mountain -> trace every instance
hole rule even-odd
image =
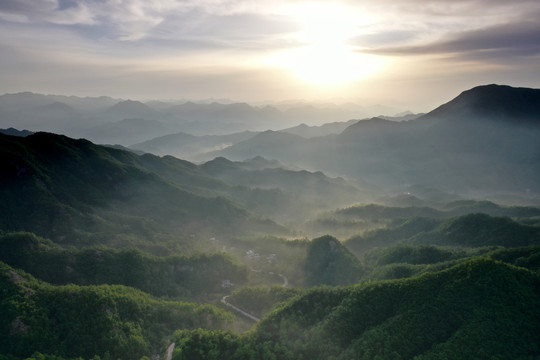
[[[442,219],[415,217],[406,220],[396,221],[388,227],[367,232],[361,235],[354,236],[346,241],[345,245],[360,257],[369,249],[380,248],[397,244],[432,245],[471,247],[493,246],[518,247],[540,245],[540,231],[537,226],[524,224],[513,220],[507,217],[498,217],[480,213],[469,213],[465,215]]]
[[[242,204],[248,208],[261,214],[280,221],[289,221],[303,219],[313,216],[316,212],[342,205],[364,200],[367,195],[350,183],[341,178],[331,178],[320,172],[311,172],[304,170],[293,170],[284,168],[278,163],[261,158],[250,159],[244,162],[233,162],[221,157],[200,165],[200,169],[207,175],[221,180],[229,184],[251,189],[250,196]],[[242,194],[238,192],[236,198],[242,199]]]
[[[138,101],[129,100],[125,100],[117,103],[112,106],[102,113],[107,117],[116,120],[120,120],[128,118],[139,118],[154,119],[159,117],[159,113],[155,110],[148,106]]]
[[[7,135],[14,136],[18,136],[25,137],[29,135],[33,134],[33,132],[26,130],[18,130],[14,128],[9,128],[7,129],[0,129],[0,133]]]
[[[41,106],[57,102],[65,104],[79,111],[97,111],[104,110],[112,106],[120,100],[104,96],[98,97],[84,97],[57,95],[46,95],[27,92],[21,92],[23,93],[8,94],[0,95],[0,109],[10,109],[13,111],[31,107]]]
[[[540,90],[515,88],[491,85],[478,87],[465,92],[450,102],[415,120],[399,122],[376,118],[356,122],[339,134],[307,139],[281,133],[264,133],[213,154],[236,160],[251,158],[258,155],[308,169],[317,169],[329,174],[351,178],[390,192],[411,192],[412,196],[429,189],[458,196],[484,198],[495,200],[520,201],[525,198],[532,202],[540,200],[540,186],[537,180],[540,169],[540,129],[537,94]],[[487,110],[493,103],[497,105]]]
[[[309,126],[304,123],[297,126],[280,130],[278,131],[300,136],[306,138],[308,138],[333,134],[337,134],[341,133],[344,129],[355,123],[359,121],[360,120],[353,120],[355,119],[344,122],[336,122],[328,123],[318,126]]]
[[[279,168],[287,170],[298,170],[300,169],[288,168],[283,164],[276,160],[269,160],[259,156],[240,162],[235,163],[243,168],[241,169],[250,170],[255,170],[274,169]]]
[[[222,150],[209,153],[208,156],[217,157],[219,156],[234,160],[245,160],[256,156],[260,156],[271,159],[278,159],[287,165],[289,161],[284,160],[290,152],[301,151],[305,148],[308,140],[300,136],[276,131],[267,130],[256,135],[246,140],[242,141]],[[293,158],[298,158],[296,152]]]
[[[540,244],[540,230],[538,227],[517,223],[509,218],[501,217],[494,217],[484,214],[476,214],[472,213],[446,221],[432,231],[419,233],[407,241],[416,244],[434,244],[450,246],[466,246],[470,247],[489,246],[520,247]]]
[[[236,285],[246,284],[248,269],[235,261],[229,255],[221,253],[187,256],[171,255],[158,257],[133,248],[113,249],[104,246],[78,249],[65,249],[54,243],[29,233],[11,233],[0,236],[0,261],[12,267],[23,270],[40,280],[56,285],[74,284],[79,285],[96,285],[109,284],[130,286],[155,296],[163,296],[179,299],[205,302],[208,293],[218,293],[224,289],[220,286],[225,279],[231,281]]]
[[[254,229],[259,225],[268,230],[275,226],[270,223],[252,219],[248,213],[221,195],[227,188],[226,184],[200,173],[196,165],[173,158],[160,158],[151,155],[139,156],[131,152],[95,145],[86,140],[76,140],[63,136],[46,133],[37,133],[23,138],[0,135],[0,199],[0,211],[3,215],[0,220],[0,228],[12,231],[29,231],[62,243],[105,243],[113,245],[150,245],[158,232],[163,240],[158,246],[184,246],[186,250],[197,245],[196,238],[190,239],[191,234],[223,234]],[[182,237],[183,241],[171,241]]]
[[[83,114],[72,107],[64,103],[56,101],[48,103],[43,103],[45,99],[39,97],[34,101],[30,101],[28,106],[25,107],[19,104],[18,101],[8,102],[8,106],[3,107],[0,103],[1,124],[8,125],[11,127],[26,128],[35,131],[53,131],[57,129],[61,129],[68,131],[81,125],[84,118]],[[29,94],[22,97],[34,99],[35,96]],[[32,102],[37,105],[31,107]]]
[[[63,134],[72,137],[83,137],[99,143],[108,143],[114,140],[110,135],[107,139],[107,124],[129,119],[158,120],[167,129],[166,133],[153,132],[147,133],[137,132],[138,137],[129,137],[127,133],[123,136],[115,136],[122,146],[127,146],[167,134],[182,133],[197,135],[225,135],[247,131],[278,130],[302,123],[311,124],[321,124],[358,118],[374,112],[375,108],[368,110],[355,104],[345,104],[339,105],[331,104],[275,106],[268,105],[256,106],[243,103],[220,103],[213,101],[208,103],[151,101],[147,103],[133,100],[123,100],[106,97],[85,97],[54,95],[46,95],[27,92],[15,94],[5,94],[0,96],[0,127],[26,128],[33,131],[45,131]],[[212,147],[205,145],[201,146],[207,151],[214,150],[231,143],[231,139],[227,141],[214,139],[218,144]],[[318,131],[336,133],[334,126],[323,126]],[[212,141],[208,139],[199,139],[204,144]],[[377,107],[377,113],[382,110],[392,110]],[[168,149],[162,149],[168,153],[173,153]],[[210,160],[207,157],[199,160]],[[105,126],[99,131],[101,125]]]
[[[187,134],[182,132],[174,134],[168,134],[129,146],[133,149],[159,155],[172,155],[179,158],[190,160],[202,160],[203,154],[222,149],[236,143],[247,139],[255,135],[256,133],[247,131],[225,135],[204,135],[198,136]]]
[[[451,101],[439,107],[420,118],[421,120],[436,119],[486,119],[504,121],[509,121],[516,124],[521,124],[534,123],[538,125],[540,121],[540,89],[520,88],[516,88],[500,85],[492,84],[490,85],[479,86],[463,92],[457,97]]]
[[[124,144],[128,145],[132,143],[147,139],[148,137],[159,136],[167,133],[171,130],[159,120],[149,120],[141,118],[124,118],[126,119],[106,123],[79,131],[77,135],[85,138],[89,140],[101,143],[120,144]]]
[[[19,128],[25,128],[35,131],[50,131],[67,134],[74,130],[88,127],[91,123],[95,124],[98,119],[94,116],[119,101],[106,97],[86,97],[84,98],[72,96],[52,95],[47,95],[25,92],[14,94],[5,94],[0,96],[0,126]]]
[[[35,107],[35,110],[40,112],[42,116],[45,116],[50,118],[59,117],[73,118],[80,117],[80,113],[70,106],[64,103],[60,102],[51,103]]]
[[[402,220],[416,217],[435,218],[447,218],[474,213],[481,213],[493,216],[503,217],[504,216],[516,219],[523,218],[540,216],[540,209],[536,207],[506,206],[501,206],[492,202],[484,201],[463,200],[461,201],[455,201],[445,204],[439,209],[426,206],[388,206],[377,204],[357,205],[333,211],[329,215],[337,219],[348,220]]]
[[[351,287],[334,288],[317,288],[292,298],[265,317],[252,332],[240,335],[200,330],[175,332],[178,359],[190,359],[201,353],[207,354],[206,359],[238,359],[261,358],[298,359],[444,359],[482,359],[499,358],[503,359],[534,358],[540,356],[537,338],[540,331],[540,292],[540,280],[537,273],[491,260],[476,259],[439,272],[429,273],[416,278],[363,284]]]
[[[400,113],[393,116],[381,115],[376,116],[387,120],[398,121],[407,121],[414,120],[423,115],[425,115],[423,113],[417,114],[413,113],[409,111],[405,111],[405,112]]]
[[[312,105],[300,104],[255,106],[242,103],[221,104],[216,102],[208,103],[201,103],[187,102],[187,103],[166,108],[160,106],[162,113],[167,114],[168,118],[173,119],[178,123],[182,123],[181,131],[196,135],[213,134],[225,134],[247,130],[252,131],[278,130],[289,127],[293,124],[321,124],[358,118],[373,112],[354,104],[344,104],[340,105],[330,104],[320,104]]]
[[[190,102],[180,105],[176,105],[161,111],[177,123],[181,124],[181,131],[196,135],[205,135],[210,134],[219,135],[245,131],[259,131],[277,127],[288,122],[290,120],[283,117],[277,109],[269,106],[261,107],[252,106],[245,103],[219,104],[219,103],[202,104]]]
[[[4,358],[20,359],[38,356],[57,359],[86,358],[94,358],[98,357],[128,360],[161,353],[168,345],[164,340],[175,330],[181,328],[192,328],[222,329],[231,316],[222,310],[212,306],[158,299],[135,289],[118,285],[82,286],[73,285],[55,286],[38,280],[24,272],[0,262],[0,334],[0,352]]]
[[[330,236],[324,236],[312,240],[309,245],[307,255],[305,268],[306,276],[306,282],[309,286],[326,285],[336,286],[339,285],[349,285],[357,283],[363,275],[363,270],[360,261],[338,240]]]

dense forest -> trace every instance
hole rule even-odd
[[[218,328],[230,319],[231,315],[213,306],[155,299],[144,293],[129,287],[117,285],[92,285],[88,286],[70,285],[59,286],[40,281],[24,272],[0,262],[1,290],[0,316],[3,320],[0,325],[3,336],[0,341],[1,352],[8,358],[26,358],[36,352],[67,358],[83,357],[88,358],[96,356],[113,359],[133,359],[161,352],[166,345],[165,340],[177,328]]]
[[[538,343],[540,313],[539,308],[540,298],[538,274],[495,261],[482,259],[469,261],[450,269],[410,279],[371,283],[342,288],[316,288],[290,300],[272,312],[251,331],[243,335],[203,330],[183,330],[175,333],[175,341],[178,345],[172,359],[380,359],[488,359],[497,358],[512,359],[537,357],[540,351]]]

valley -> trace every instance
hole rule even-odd
[[[370,114],[371,109],[348,106],[327,108],[255,106],[246,104],[141,102],[104,97],[84,98],[26,93],[0,95],[0,234],[0,360],[263,359],[533,359],[540,356],[540,89],[485,85],[469,89],[426,114]]]

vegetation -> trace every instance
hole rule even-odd
[[[313,232],[328,231],[336,236],[349,237],[361,233],[391,227],[410,221],[416,222],[419,218],[432,220],[432,223],[436,223],[436,219],[445,219],[456,218],[475,213],[480,213],[496,217],[507,217],[522,223],[534,223],[534,219],[540,215],[540,209],[536,207],[518,206],[501,206],[489,201],[476,201],[470,200],[452,201],[444,204],[434,203],[433,207],[422,206],[420,199],[415,199],[421,203],[414,206],[390,206],[379,204],[356,205],[331,211],[322,212],[314,219],[308,222],[306,228]]]
[[[271,311],[277,304],[282,303],[291,298],[299,294],[303,293],[303,290],[296,288],[287,288],[280,286],[259,286],[255,287],[242,287],[241,289],[234,291],[228,299],[230,302],[251,314],[261,318]]]
[[[222,253],[193,255],[188,257],[175,255],[166,257],[156,257],[135,249],[126,248],[118,250],[103,247],[78,249],[63,249],[51,242],[28,233],[11,233],[0,236],[0,260],[12,266],[23,270],[42,280],[55,284],[77,284],[81,285],[102,284],[115,284],[131,286],[156,296],[164,296],[194,300],[207,298],[209,293],[222,291],[222,281],[227,280],[238,285],[247,282],[247,268],[237,263],[229,256]]]
[[[107,285],[93,286],[79,286],[75,285],[55,286],[39,281],[27,274],[0,262],[0,334],[0,353],[17,358],[25,358],[36,352],[68,358],[79,357],[90,358],[96,355],[102,358],[123,359],[136,359],[161,352],[166,345],[165,340],[176,328],[220,328],[231,318],[230,314],[211,306],[160,300],[155,299],[144,293],[128,287]]]
[[[440,272],[428,274],[412,279],[376,283],[336,289],[322,288],[311,290],[270,314],[250,333],[239,336],[218,332],[185,331],[174,333],[178,346],[173,359],[198,359],[204,353],[207,359],[296,359],[300,358],[319,359],[412,359],[438,359],[443,358],[466,359],[501,359],[534,358],[540,356],[537,337],[540,332],[540,310],[539,276],[528,271],[490,260],[473,260]]]
[[[270,286],[275,285],[282,285],[284,281],[280,274],[288,279],[289,286],[296,287],[301,287],[305,286],[305,264],[310,241],[306,239],[299,239],[289,240],[276,237],[267,236],[265,237],[239,237],[226,240],[219,242],[227,252],[234,256],[237,261],[245,263],[250,269],[248,279],[248,283],[253,286],[264,285]]]
[[[450,219],[442,224],[431,232],[420,234],[410,239],[411,243],[424,244],[429,243],[433,244],[467,246],[473,247],[498,245],[508,247],[515,247],[526,246],[540,243],[540,228],[532,226],[520,224],[506,217],[494,217],[484,214],[469,214],[459,217]]]
[[[520,223],[506,217],[494,217],[484,214],[475,213],[452,218],[439,220],[424,218],[415,218],[408,220],[396,222],[387,228],[368,232],[360,236],[353,237],[344,243],[356,254],[360,257],[367,250],[377,247],[382,247],[400,243],[407,244],[426,245],[431,244],[436,245],[473,247],[492,246],[519,247],[540,244],[540,227]]]
[[[53,134],[38,133],[18,138],[0,134],[0,334],[0,360],[139,359],[161,356],[169,343],[176,342],[173,359],[492,359],[525,359],[540,358],[540,209],[532,207],[504,207],[488,201],[443,201],[455,197],[433,188],[416,186],[431,194],[427,201],[411,195],[401,199],[403,207],[369,204],[327,211],[362,199],[365,193],[343,179],[326,177],[323,173],[285,169],[280,163],[259,158],[236,163],[220,157],[201,166],[169,156],[142,155]],[[380,143],[401,141],[399,135],[405,124],[374,119],[351,127],[331,138],[346,146],[307,152],[319,160],[336,163],[336,149],[361,150],[373,139]],[[305,139],[272,131],[254,136],[271,150],[279,139],[282,146],[275,150],[288,157],[289,145],[301,151],[305,144],[328,146],[325,139]],[[387,168],[400,168],[399,156],[393,153],[389,162],[347,160],[352,174],[361,170],[368,177]],[[245,333],[232,333],[229,329],[246,330],[254,324],[233,318],[225,300],[262,320]],[[427,174],[426,183],[445,176],[445,171]],[[417,164],[395,177],[406,182]],[[445,161],[450,165],[463,154],[452,152]],[[417,159],[419,154],[409,149],[402,154]],[[391,151],[378,146],[385,157]],[[444,146],[460,148],[455,141]],[[250,140],[241,145],[250,150]],[[471,130],[477,125],[461,124]],[[483,179],[492,178],[487,170]]]
[[[75,245],[93,245],[97,242],[114,246],[138,246],[142,244],[148,248],[157,243],[171,250],[192,251],[196,248],[203,249],[197,240],[202,237],[207,239],[218,234],[223,236],[248,232],[283,232],[281,228],[271,221],[258,220],[222,196],[228,185],[206,176],[199,171],[196,165],[169,157],[164,158],[148,155],[139,156],[126,151],[95,145],[85,140],[76,140],[55,134],[37,133],[23,138],[0,134],[0,150],[3,154],[0,161],[0,211],[3,215],[0,219],[0,228],[13,231],[29,231],[61,243]]]
[[[329,236],[325,236],[312,240],[309,246],[305,265],[306,283],[309,286],[324,285],[346,285],[353,284],[359,281],[363,273],[363,269],[357,258],[335,238]]]

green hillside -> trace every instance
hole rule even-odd
[[[444,271],[428,274],[412,279],[381,282],[334,289],[326,288],[314,289],[299,297],[292,299],[260,322],[253,332],[239,336],[221,332],[181,331],[176,333],[177,349],[174,353],[173,360],[202,358],[199,354],[205,354],[205,359],[460,359],[531,359],[540,356],[539,337],[540,331],[540,278],[529,271],[491,260],[473,260]]]
[[[337,239],[330,236],[324,236],[312,240],[309,245],[305,264],[306,282],[307,286],[328,285],[348,285],[356,283],[361,278],[363,271],[361,264],[355,256],[344,246]]]
[[[508,247],[516,247],[540,244],[540,228],[533,226],[520,224],[507,217],[494,217],[484,214],[470,214],[447,220],[438,227],[432,231],[427,233],[421,233],[410,239],[411,243],[424,244],[428,243],[432,244],[467,246],[473,247],[498,245]]]
[[[44,281],[57,285],[66,284],[88,285],[113,284],[130,286],[156,296],[163,296],[193,300],[197,299],[204,303],[209,293],[222,292],[221,282],[227,279],[238,286],[247,282],[247,268],[235,261],[229,256],[222,253],[179,256],[157,257],[132,248],[126,248],[118,250],[102,247],[75,249],[65,249],[27,232],[0,235],[0,260],[15,268],[21,269]]]
[[[392,206],[380,204],[371,204],[357,205],[319,213],[309,224],[310,228],[317,231],[327,232],[344,237],[349,237],[368,230],[386,227],[386,225],[395,226],[396,222],[400,223],[406,220],[413,220],[418,217],[429,219],[446,219],[476,213],[480,213],[496,217],[508,217],[521,222],[540,216],[540,208],[527,206],[502,206],[489,201],[464,200],[445,203],[438,203],[431,206]],[[405,194],[404,199],[400,196],[386,199],[391,202],[400,201],[406,202],[413,201],[422,202]]]
[[[231,318],[230,314],[211,306],[171,301],[157,300],[144,293],[129,287],[104,285],[98,286],[79,286],[75,285],[55,286],[39,281],[27,274],[0,262],[0,335],[0,353],[8,358],[13,357],[20,359],[28,357],[36,352],[68,358],[82,357],[88,359],[96,355],[102,358],[123,359],[136,359],[162,353],[167,346],[166,339],[175,329],[188,328],[220,328]]]
[[[169,157],[161,158],[149,155],[140,156],[126,151],[95,145],[85,140],[76,140],[54,134],[38,133],[24,138],[13,137],[0,134],[0,213],[0,229],[12,231],[29,231],[61,243],[84,244],[104,243],[116,246],[151,244],[168,248],[179,247],[186,251],[198,246],[192,235],[208,237],[217,234],[243,233],[247,231],[264,232],[281,231],[280,227],[269,221],[261,221],[251,217],[248,213],[219,194],[227,185],[200,173],[195,165]]]
[[[390,246],[399,243],[419,245],[438,245],[471,247],[494,246],[517,247],[540,244],[540,227],[532,225],[523,224],[506,217],[493,217],[486,214],[476,213],[445,219],[417,218],[394,222],[388,227],[367,232],[362,235],[352,237],[345,242],[346,246],[360,257],[364,252],[373,248]]]

